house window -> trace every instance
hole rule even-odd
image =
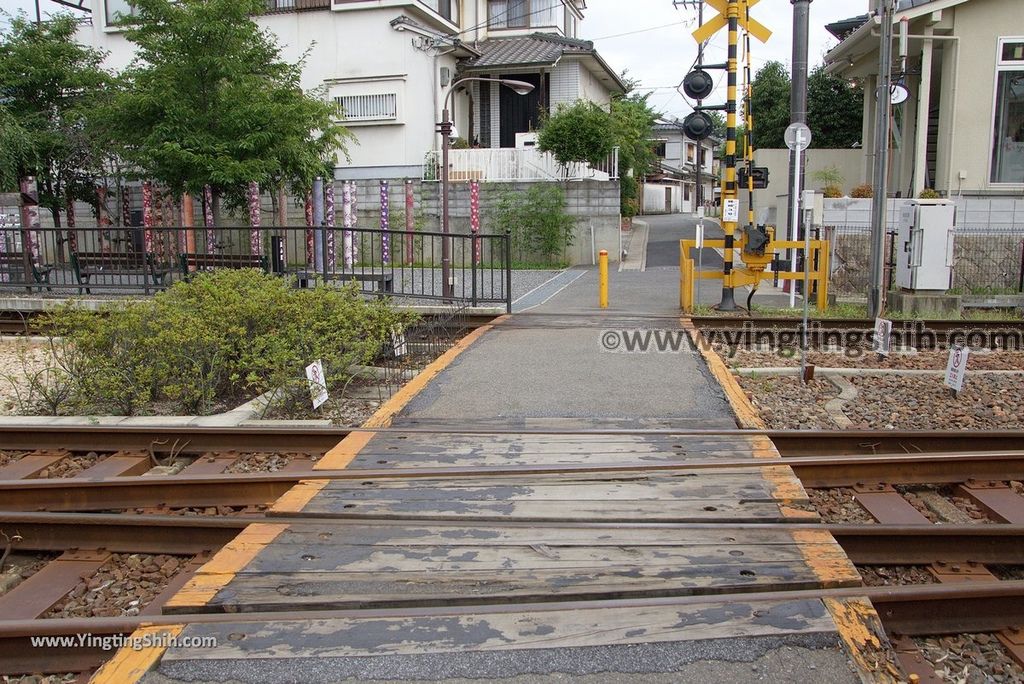
[[[431,9],[450,21],[457,23],[459,15],[459,7],[458,0],[420,0]]]
[[[654,146],[653,148],[655,156],[661,159],[665,159],[667,155],[667,141],[654,141]]]
[[[991,174],[991,182],[1020,184],[1024,183],[1024,38],[1012,39],[1001,39],[998,54],[994,119],[994,141]]]
[[[687,163],[694,164],[696,163],[696,146],[688,143],[686,146],[686,157]]]
[[[341,121],[352,122],[379,121],[393,121],[398,119],[397,93],[382,93],[383,94],[348,95],[335,97],[335,100],[342,109]]]
[[[563,18],[562,14],[563,6],[562,0],[490,0],[488,4],[488,27],[494,29],[541,27],[552,27],[563,28]]]
[[[135,15],[135,9],[129,0],[106,0],[105,4],[106,18],[106,25],[111,26],[126,23],[128,18]]]

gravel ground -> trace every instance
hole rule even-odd
[[[18,460],[28,452],[14,451],[0,451],[0,467],[6,466],[8,464]]]
[[[0,597],[12,589],[44,566],[56,556],[49,554],[27,554],[11,553],[5,561],[3,566],[0,570]],[[4,549],[0,547],[0,555]]]
[[[287,453],[275,453],[263,452],[242,454],[224,473],[276,472],[282,470],[295,458],[307,458],[307,454]],[[313,455],[313,461],[318,460],[318,456]]]
[[[858,566],[857,568],[866,586],[917,585],[938,583],[933,575],[922,566]]]
[[[78,674],[72,673],[54,675],[0,676],[0,684],[72,684],[78,680]]]
[[[826,402],[838,396],[840,392],[829,380],[817,379],[805,386],[796,377],[764,377],[739,377],[740,383],[770,429],[788,429],[833,430],[839,427],[822,407]]]
[[[1020,392],[1021,378],[1009,376],[976,376],[968,378],[958,399],[944,386],[942,377],[865,377],[847,378],[858,391],[858,397],[842,407],[843,414],[852,422],[849,429],[876,430],[911,429],[924,430],[946,429],[975,430],[1021,429],[1024,425],[1024,395]],[[836,429],[840,427],[824,408],[826,403],[839,395],[839,389],[827,379],[817,378],[806,387],[795,377],[745,376],[738,379],[770,429]]]
[[[51,359],[47,345],[20,340],[4,338],[0,342],[0,415],[17,415],[27,413],[27,407],[23,407],[21,403],[31,401],[27,376],[42,371],[47,367]]]
[[[1014,565],[987,565],[985,567],[1001,581],[1020,580],[1024,580],[1024,566]]]
[[[808,495],[811,502],[825,523],[830,524],[873,524],[877,522],[855,501],[853,488],[833,488],[831,489],[808,489]]]
[[[83,579],[70,594],[48,611],[43,617],[50,618],[135,616],[164,589],[169,580],[181,571],[186,563],[186,559],[168,555],[130,554],[114,554],[102,568],[90,577]]]
[[[45,479],[68,478],[75,477],[83,471],[99,462],[108,456],[108,454],[99,454],[96,452],[88,452],[84,454],[74,454],[59,461],[52,466],[41,471],[38,477]]]
[[[808,352],[808,363],[823,368],[858,368],[914,370],[945,370],[949,355],[948,351],[933,351],[929,350],[908,354],[894,354],[889,357],[881,357],[865,349],[856,349],[843,352],[826,352],[814,350]],[[731,355],[725,345],[715,345],[715,349],[734,368],[799,367],[801,362],[798,350],[768,351],[739,350]],[[969,369],[974,370],[1024,370],[1024,351],[1002,351],[972,350],[969,360]]]
[[[982,684],[1020,682],[1024,681],[1024,670],[1010,658],[994,635],[988,634],[961,634],[952,636],[921,638],[913,638],[917,645],[943,681],[967,684]]]

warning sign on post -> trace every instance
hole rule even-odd
[[[880,318],[877,318],[875,322],[872,350],[878,354],[886,357],[890,355],[891,347],[892,321]]]
[[[958,346],[951,349],[946,372],[945,381],[945,385],[955,392],[959,393],[962,389],[965,379],[969,354],[969,348]]]
[[[738,199],[726,199],[723,203],[723,222],[739,222],[740,204]]]
[[[309,383],[310,394],[314,409],[317,409],[325,403],[329,398],[323,369],[322,360],[318,360],[305,368],[306,375]]]

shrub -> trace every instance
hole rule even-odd
[[[286,280],[254,270],[226,270],[196,275],[190,282],[180,282],[149,300],[107,306],[99,317],[68,305],[48,315],[53,334],[63,336],[81,359],[73,375],[79,402],[90,410],[132,415],[151,401],[167,401],[184,413],[209,413],[221,402],[239,400],[272,390],[292,398],[308,391],[303,368],[316,359],[323,359],[328,386],[342,386],[350,380],[350,366],[369,362],[381,351],[392,330],[408,325],[412,316],[394,311],[386,301],[364,301],[355,283],[341,288],[292,289]]]
[[[843,195],[842,190],[840,187],[833,185],[828,185],[823,188],[823,194],[825,198],[841,198]]]
[[[869,184],[865,183],[854,187],[851,191],[851,197],[856,198],[873,198],[873,187]]]
[[[623,217],[630,218],[637,214],[639,203],[638,199],[639,185],[634,175],[622,175],[620,178],[620,193],[621,213]]]
[[[561,187],[552,183],[534,183],[526,192],[508,191],[499,195],[490,217],[501,232],[511,232],[513,244],[520,253],[525,252],[538,255],[551,262],[561,255],[566,247],[572,244],[575,219],[566,212],[566,196]]]
[[[939,199],[940,195],[937,191],[931,188],[924,188],[919,195],[919,199]]]
[[[573,163],[585,162],[596,165],[604,161],[613,150],[615,143],[615,124],[611,115],[595,103],[587,101],[579,101],[571,106],[560,105],[556,113],[545,120],[538,134],[538,146],[541,151],[550,151],[563,166]]]
[[[832,165],[812,174],[812,178],[823,186],[823,191],[826,197],[842,197],[841,191],[841,187],[845,181],[845,179],[836,166]],[[834,191],[838,191],[840,194],[834,195],[829,195],[830,189]]]

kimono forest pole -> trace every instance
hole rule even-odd
[[[336,256],[335,233],[336,215],[334,182],[332,178],[327,183],[325,190],[325,206],[326,246],[326,272],[333,273],[336,269]]]
[[[40,218],[38,202],[39,198],[37,181],[33,175],[21,179],[20,188],[23,200],[21,210],[22,242],[25,259],[38,266],[39,260],[39,253],[38,232],[40,228]]]
[[[304,216],[306,228],[305,235],[305,245],[306,263],[307,269],[312,270],[315,268],[315,237],[313,229],[314,222],[313,207],[313,200],[312,191],[307,191],[304,203]]]
[[[97,193],[98,204],[97,211],[97,221],[99,232],[98,246],[101,252],[109,252],[109,244],[110,228],[113,224],[108,211],[107,206],[108,190],[106,186],[97,186]]]
[[[406,250],[405,261],[406,265],[411,266],[414,262],[414,238],[413,234],[415,227],[415,222],[414,211],[415,207],[414,200],[414,190],[413,181],[410,179],[405,181],[405,228],[406,232],[405,241],[405,246]]]
[[[358,207],[359,203],[358,194],[358,186],[356,181],[351,181],[351,214],[352,218],[351,225],[355,229],[358,225]],[[357,262],[359,258],[360,248],[363,243],[362,238],[357,242],[354,238],[358,235],[353,231],[353,238],[352,255],[353,263]]]
[[[473,263],[478,265],[481,261],[481,240],[478,236],[480,232],[480,186],[479,181],[474,180],[470,182],[470,190],[471,194],[470,209],[471,231],[473,235]]]
[[[342,218],[344,230],[343,233],[343,261],[345,269],[350,269],[354,266],[353,251],[353,235],[351,229],[353,222],[353,209],[352,205],[353,195],[353,190],[352,186],[348,181],[344,181],[342,185]]]
[[[78,248],[78,244],[76,226],[75,205],[75,201],[70,191],[66,198],[66,210],[67,218],[66,225],[67,229],[68,247],[71,252],[76,252]],[[63,250],[58,252],[58,256],[63,256]]]
[[[252,180],[248,185],[248,202],[250,229],[250,253],[255,256],[262,255],[263,251],[262,245],[261,224],[261,208],[259,184]]]
[[[122,184],[120,195],[120,222],[122,230],[122,235],[128,239],[130,245],[136,245],[132,237],[128,237],[130,233],[129,229],[132,225],[131,192],[128,186]],[[101,220],[99,240],[101,251],[105,251],[105,243],[109,241],[110,236],[107,228],[110,224],[109,220],[105,226]],[[103,198],[101,195],[101,201],[100,206],[103,207]],[[100,188],[100,191],[105,193],[105,188]]]
[[[204,223],[206,230],[206,251],[209,255],[215,253],[217,247],[212,189],[210,185],[205,185],[203,191],[203,201]]]
[[[151,253],[154,247],[153,240],[154,211],[153,208],[153,185],[151,181],[144,181],[142,186],[143,198],[144,252]]]
[[[322,177],[316,177],[313,183],[313,217],[314,233],[315,237],[314,242],[314,264],[315,270],[322,274],[324,267],[324,182]]]
[[[390,223],[389,208],[389,204],[388,181],[382,180],[380,183],[380,219],[381,241],[381,260],[383,265],[388,265],[390,261],[390,238],[389,227]]]
[[[186,192],[181,196],[181,220],[183,236],[183,251],[192,254],[196,253],[195,224],[194,209],[192,195]]]

